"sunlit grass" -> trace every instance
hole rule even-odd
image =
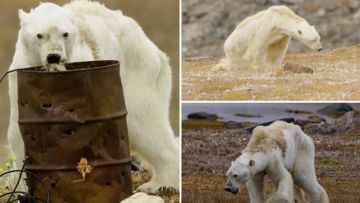
[[[288,54],[284,63],[296,64],[300,67],[306,67],[311,69],[314,73],[297,73],[286,71],[256,70],[250,68],[234,70],[218,71],[211,71],[211,69],[219,60],[212,58],[192,58],[183,60],[183,67],[182,71],[183,75],[182,82],[183,82],[182,93],[183,99],[188,100],[301,100],[356,100],[360,99],[360,76],[360,56],[360,46],[354,47],[337,49],[331,52],[325,53],[301,54]]]

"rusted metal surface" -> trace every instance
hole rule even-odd
[[[131,183],[131,169],[126,120],[126,111],[119,71],[119,63],[115,61],[94,61],[92,62],[85,62],[66,64],[67,71],[55,72],[39,71],[39,67],[18,71],[18,87],[19,125],[25,145],[25,152],[28,157],[26,169],[40,176],[45,184],[50,188],[51,203],[69,202],[73,203],[84,202],[115,203],[131,195],[132,190]],[[82,178],[75,166],[82,156],[86,158],[94,169],[86,177],[86,181],[72,182]],[[29,177],[27,181],[32,193],[39,197],[45,197],[45,192],[40,183]]]

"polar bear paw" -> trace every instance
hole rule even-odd
[[[144,184],[140,186],[135,190],[138,192],[144,192],[149,194],[166,193],[177,193],[178,191],[175,187],[169,186],[165,186],[162,184],[156,184],[155,181],[151,181],[149,182]]]
[[[221,71],[225,71],[231,69],[221,64],[217,64],[211,68],[211,71],[216,72]]]
[[[145,183],[137,188],[136,191],[139,192],[144,192],[150,194],[154,194],[163,186],[159,183],[155,183],[157,182],[155,181],[150,180],[152,181]]]
[[[270,199],[265,202],[267,203],[291,203],[294,201],[291,201],[284,197],[276,195],[275,195],[271,197],[270,198]]]
[[[148,195],[146,193],[138,192],[140,193],[136,193],[128,198],[120,202],[123,203],[144,203],[142,202],[151,203],[164,203],[164,201],[161,197]]]

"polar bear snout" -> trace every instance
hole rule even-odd
[[[59,64],[61,60],[61,55],[57,54],[48,54],[47,57],[47,63],[50,64]]]
[[[227,192],[229,192],[235,195],[236,194],[238,193],[239,189],[240,188],[234,188],[229,186],[225,186],[224,190]]]

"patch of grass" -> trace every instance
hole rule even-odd
[[[294,110],[288,109],[284,111],[288,113],[299,114],[311,114],[313,113],[309,111],[299,110]]]
[[[327,111],[326,115],[338,118],[339,117],[340,117],[346,114],[346,112],[332,111],[328,112]]]
[[[217,130],[222,128],[224,123],[222,121],[216,120],[201,120],[189,119],[187,120],[183,120],[182,123],[182,129],[196,129],[205,128]]]
[[[317,161],[318,164],[329,165],[340,165],[344,164],[340,161],[333,159],[322,159]]]
[[[211,71],[212,66],[216,64],[216,60],[205,58],[195,58],[184,60],[182,71],[182,96],[183,100],[229,100],[233,101],[246,100],[271,100],[275,101],[292,100],[298,101],[315,100],[355,100],[360,97],[359,87],[360,82],[358,65],[360,61],[358,55],[360,51],[360,46],[336,50],[326,53],[314,54],[288,54],[285,59],[284,63],[295,63],[314,70],[313,74],[305,73],[294,73],[286,71],[277,71],[254,69],[250,68],[238,70],[237,69],[225,71]]]
[[[235,116],[247,118],[259,118],[262,116],[260,115],[255,115],[243,113],[236,113]]]

